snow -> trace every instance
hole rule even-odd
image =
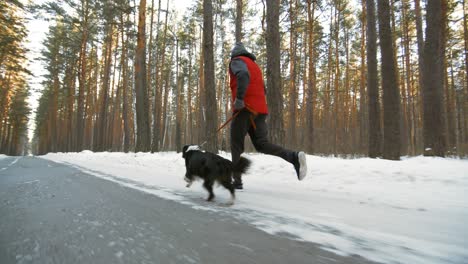
[[[245,190],[236,193],[236,203],[230,207],[222,206],[230,200],[229,192],[221,187],[215,189],[216,203],[205,202],[200,198],[206,198],[207,194],[200,182],[194,183],[191,188],[185,188],[185,164],[181,153],[170,152],[156,153],[96,153],[86,151],[79,153],[52,153],[42,157],[53,161],[71,165],[87,173],[136,189],[188,205],[195,209],[226,213],[246,221],[268,233],[320,244],[322,248],[343,255],[357,254],[371,260],[386,263],[453,263],[460,264],[468,262],[468,160],[420,157],[404,158],[401,162],[367,158],[353,159],[327,158],[307,155],[308,175],[303,181],[298,181],[292,165],[276,157],[259,154],[245,154],[253,163],[249,173],[243,177]],[[224,157],[230,159],[230,153],[222,153]]]

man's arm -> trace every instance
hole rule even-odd
[[[250,81],[250,74],[248,70],[247,66],[245,62],[238,58],[235,58],[231,60],[230,68],[232,72],[236,77],[237,79],[237,91],[236,98],[242,100],[243,100],[248,87],[248,85]]]

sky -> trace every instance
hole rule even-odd
[[[28,21],[26,25],[28,32],[28,38],[25,46],[29,50],[27,55],[28,59],[28,69],[34,74],[28,78],[28,83],[32,90],[28,101],[32,111],[28,126],[28,136],[31,141],[32,139],[35,126],[35,111],[38,106],[38,100],[40,96],[40,92],[43,88],[41,83],[44,79],[42,76],[46,73],[45,66],[39,59],[41,55],[41,51],[43,48],[42,44],[46,36],[50,23],[44,20],[34,18],[31,14],[27,14]],[[192,0],[186,0],[182,1],[178,0],[170,0],[170,6],[178,10],[182,14],[191,6],[194,1]],[[30,2],[37,4],[42,4],[47,2],[47,0],[36,0],[32,1],[28,0],[19,0],[26,5]],[[151,1],[148,1],[147,5],[151,6]],[[161,5],[165,5],[163,0]],[[155,0],[155,6],[157,3]]]
[[[34,131],[35,123],[34,119],[35,115],[35,111],[38,105],[38,100],[40,96],[39,92],[43,89],[41,83],[43,80],[42,75],[45,74],[45,66],[41,62],[37,60],[39,58],[42,47],[42,43],[49,26],[49,23],[43,20],[36,19],[30,14],[26,14],[28,21],[26,25],[28,32],[28,38],[25,45],[28,50],[27,59],[28,57],[28,69],[34,74],[28,78],[28,83],[31,89],[31,94],[28,101],[32,111],[29,121],[28,128],[28,136],[31,141]],[[40,4],[46,1],[43,0],[35,0],[34,4]],[[20,0],[24,5],[29,3],[25,0]]]

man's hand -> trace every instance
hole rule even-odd
[[[244,107],[245,109],[245,104],[243,100],[236,98],[234,102],[234,109],[235,111],[239,111],[243,109]]]

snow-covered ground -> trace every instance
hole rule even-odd
[[[326,158],[307,155],[308,175],[302,182],[298,181],[292,165],[278,158],[260,154],[250,154],[244,155],[254,162],[250,170],[243,178],[245,190],[237,193],[236,204],[230,208],[222,205],[230,200],[228,192],[221,187],[215,188],[216,202],[210,203],[203,200],[207,195],[200,182],[196,183],[189,189],[184,181],[185,167],[180,153],[169,152],[153,154],[145,153],[95,153],[86,151],[79,153],[62,153],[50,154],[41,157],[57,162],[69,164],[96,176],[188,205],[196,209],[218,211],[247,221],[268,233],[286,235],[294,239],[318,243],[324,248],[339,254],[357,254],[374,261],[389,263],[451,263],[468,264],[468,160],[417,157],[394,161],[367,158],[353,159]],[[225,157],[230,159],[230,154],[224,153]]]

